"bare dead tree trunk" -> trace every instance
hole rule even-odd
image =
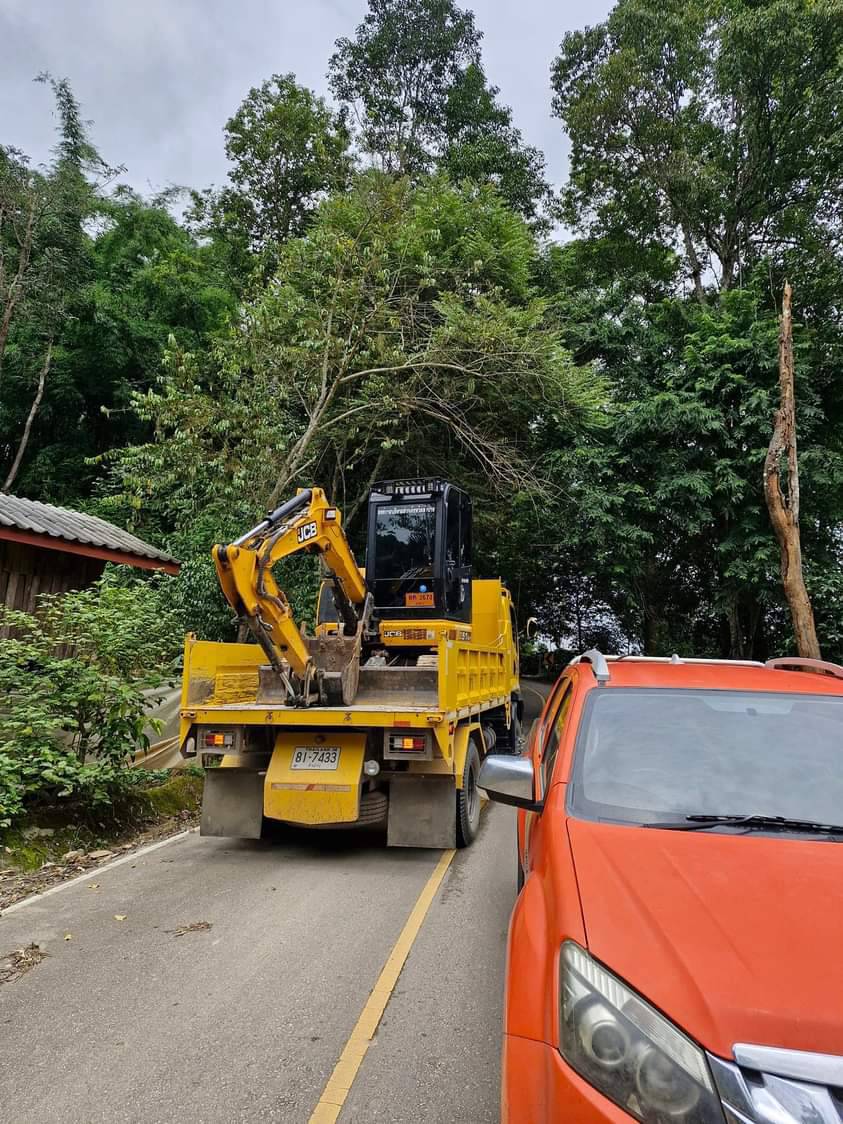
[[[48,344],[44,362],[41,369],[37,388],[12,465],[3,484],[2,491],[9,491],[17,476],[29,441],[33,423],[43,398],[45,385],[51,362],[53,344],[51,340]]]
[[[779,379],[780,401],[764,466],[764,491],[770,518],[781,550],[781,572],[784,591],[790,610],[798,654],[803,657],[821,658],[811,602],[803,579],[799,517],[799,488],[795,408],[792,324],[792,288],[786,281],[784,289],[779,339]],[[787,463],[786,492],[782,488],[782,463],[785,458]]]

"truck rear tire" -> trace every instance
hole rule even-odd
[[[479,829],[481,802],[477,781],[480,769],[480,756],[474,740],[470,739],[462,778],[463,784],[456,794],[456,824],[457,846],[461,848],[469,846],[475,838]]]
[[[510,730],[511,746],[510,752],[514,755],[520,755],[522,752],[522,743],[523,731],[520,718],[517,712],[513,711]]]

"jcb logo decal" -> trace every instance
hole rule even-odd
[[[298,530],[297,535],[297,541],[300,543],[305,543],[316,537],[318,532],[316,521],[302,525]]]

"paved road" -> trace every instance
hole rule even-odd
[[[287,831],[268,843],[231,842],[189,835],[0,917],[0,954],[36,941],[49,955],[29,973],[0,987],[0,1121],[4,1124],[63,1124],[273,1121],[306,1124],[394,944],[439,858],[439,852],[385,849],[377,838]],[[434,899],[340,1116],[340,1122],[495,1122],[498,1118],[501,993],[507,923],[514,895],[513,811],[496,805],[486,809],[479,838],[469,850],[457,853]],[[212,926],[178,935],[178,929],[199,922]]]

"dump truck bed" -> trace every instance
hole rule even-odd
[[[479,713],[505,703],[511,691],[513,672],[507,665],[508,649],[487,647],[445,637],[439,639],[435,666],[361,668],[359,689],[354,703],[346,707],[324,706],[297,707],[286,704],[274,678],[273,670],[265,666],[263,652],[254,645],[208,642],[189,637],[185,649],[182,709],[183,722],[225,721],[226,714],[238,722],[304,726],[358,724],[359,717],[369,715],[373,726],[387,724],[386,718],[393,713],[412,718],[426,725]]]

